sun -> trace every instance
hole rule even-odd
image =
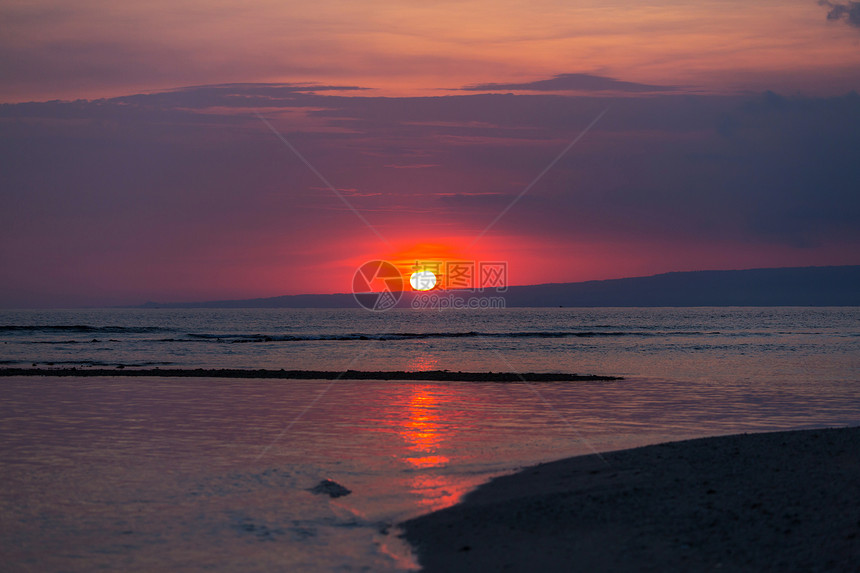
[[[435,274],[428,270],[418,272],[414,272],[410,278],[410,284],[414,290],[423,291],[431,290],[435,287],[437,280]]]

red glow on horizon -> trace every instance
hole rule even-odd
[[[432,290],[441,290],[445,288],[447,278],[445,273],[446,265],[454,261],[464,261],[471,260],[466,254],[467,250],[453,243],[417,243],[395,251],[389,256],[388,260],[396,266],[404,277],[404,284],[409,285],[412,274],[416,272],[430,271],[435,275],[437,283]],[[415,290],[408,287],[409,290]]]
[[[481,263],[501,263],[508,267],[510,255],[516,252],[517,247],[494,248],[492,244],[499,245],[503,241],[481,240],[487,244],[472,245],[475,237],[443,237],[432,241],[397,241],[397,246],[356,257],[351,258],[343,262],[354,266],[353,271],[370,261],[380,260],[391,263],[399,270],[402,277],[404,290],[411,291],[410,278],[414,272],[431,271],[438,280],[432,290],[449,290],[488,287],[481,281],[479,271]],[[449,271],[455,272],[473,266],[474,282],[469,282],[462,278],[449,277]],[[525,242],[519,242],[521,247]]]

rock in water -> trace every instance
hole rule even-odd
[[[349,495],[352,491],[332,480],[326,479],[321,481],[314,487],[308,490],[315,494],[326,494],[333,498]]]

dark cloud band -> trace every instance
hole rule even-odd
[[[552,92],[556,91],[609,92],[621,92],[634,93],[674,91],[675,87],[643,84],[618,80],[613,78],[584,73],[557,74],[554,78],[524,83],[489,83],[466,86],[460,89],[467,91],[529,91]]]

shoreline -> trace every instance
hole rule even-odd
[[[524,571],[797,571],[856,571],[860,553],[860,427],[734,435],[681,441],[548,462],[494,479],[467,495],[458,505],[400,523],[404,538],[412,545],[425,572]]]
[[[462,372],[456,372],[444,370],[418,371],[358,371],[354,370],[338,371],[246,369],[211,369],[151,368],[141,369],[118,367],[114,369],[98,368],[37,368],[0,368],[0,377],[22,376],[77,377],[151,377],[269,379],[324,380],[447,381],[476,382],[573,382],[600,381],[620,381],[623,377],[561,373]]]

